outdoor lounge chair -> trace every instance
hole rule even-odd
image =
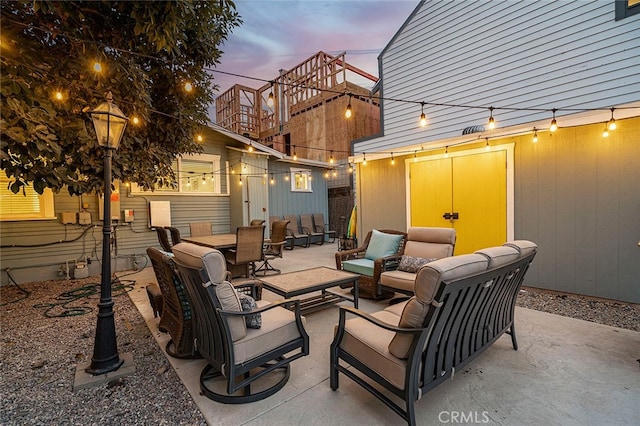
[[[390,291],[378,292],[378,284],[384,266],[391,268],[397,267],[390,262],[385,262],[387,258],[402,255],[407,234],[401,231],[391,230],[373,230],[367,234],[362,246],[355,249],[335,252],[336,265],[337,269],[360,274],[359,285],[359,297],[374,299],[382,299],[392,297],[394,293]]]
[[[175,227],[166,227],[164,228],[170,231],[172,245],[175,245],[181,242],[181,235],[179,229]]]
[[[309,244],[313,243],[322,245],[324,242],[324,230],[317,231],[314,225],[313,218],[311,214],[301,214],[300,216],[301,224],[303,232],[309,236]],[[314,243],[314,239],[316,240]]]
[[[336,231],[329,226],[329,224],[325,224],[324,217],[323,213],[313,213],[313,220],[316,232],[323,232],[329,239],[331,243],[335,242],[336,236]]]
[[[234,404],[258,401],[274,394],[286,384],[290,375],[290,363],[294,360],[309,354],[309,337],[304,328],[299,300],[286,300],[272,304],[258,300],[254,306],[248,298],[242,303],[233,286],[226,279],[225,257],[217,250],[182,242],[174,247],[175,259],[180,277],[185,284],[190,300],[195,312],[195,335],[198,345],[198,350],[207,362],[200,376],[200,389],[205,396],[218,402]]]
[[[167,331],[171,338],[166,347],[166,351],[170,356],[178,358],[189,358],[198,357],[194,347],[193,340],[192,310],[183,284],[177,274],[174,265],[169,257],[153,247],[149,247],[146,251],[152,265],[162,296],[163,309],[160,318],[159,329]]]
[[[295,245],[300,245],[303,247],[310,247],[310,237],[299,228],[298,219],[297,215],[285,215],[284,219],[290,222],[287,227],[287,234],[290,239],[290,245],[285,246],[290,249],[293,249]],[[296,243],[300,239],[301,244]]]
[[[155,230],[157,234],[158,240],[159,243],[162,249],[166,252],[171,252],[171,247],[172,245],[170,244],[168,236],[167,231],[164,227],[156,227]]]

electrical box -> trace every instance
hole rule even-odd
[[[171,226],[171,220],[170,201],[149,201],[149,211],[150,227],[164,227]]]
[[[89,212],[78,212],[77,215],[78,223],[82,225],[92,224],[91,217],[91,213]]]
[[[76,222],[76,213],[74,212],[64,212],[60,213],[60,222],[63,224],[75,224]]]
[[[123,212],[124,222],[127,223],[134,222],[135,217],[134,216],[134,210],[132,209],[124,209]]]

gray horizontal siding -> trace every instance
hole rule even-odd
[[[615,22],[613,1],[541,2],[502,1],[498,2],[428,2],[422,4],[380,56],[383,88],[383,137],[359,142],[355,146],[356,153],[386,151],[391,147],[433,141],[459,135],[466,126],[487,123],[489,110],[439,106],[424,106],[430,125],[424,130],[417,125],[421,105],[394,101],[390,99],[489,107],[581,109],[604,108],[640,100],[640,15]],[[494,116],[500,127],[542,120],[551,119],[551,112],[500,110],[494,111]],[[570,112],[559,111],[558,117]]]
[[[283,162],[272,162],[269,170],[273,173],[276,180],[276,185],[270,186],[269,195],[269,215],[282,217],[283,215],[290,214],[323,213],[326,221],[328,216],[328,183],[323,174],[323,170],[316,167],[312,167]],[[291,167],[311,169],[312,173],[312,186],[313,192],[292,192],[290,188],[290,181],[284,181],[285,174],[289,173]]]

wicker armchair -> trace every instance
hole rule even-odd
[[[171,338],[166,347],[166,352],[171,356],[178,358],[190,358],[199,357],[194,347],[193,338],[192,310],[183,284],[177,275],[174,264],[169,257],[153,247],[149,247],[146,251],[151,261],[157,281],[161,290],[163,307],[158,329],[167,330]]]
[[[359,281],[359,296],[364,298],[375,299],[383,299],[392,297],[395,292],[382,290],[378,285],[381,273],[385,271],[385,268],[393,269],[397,268],[397,262],[386,262],[387,258],[402,255],[404,251],[404,246],[407,236],[405,232],[394,230],[378,230],[384,234],[389,234],[402,236],[396,252],[389,256],[381,257],[373,260],[373,269],[371,272],[359,271],[352,269],[348,269],[352,272],[356,272],[361,274]],[[373,231],[369,231],[362,245],[355,249],[339,251],[335,253],[336,268],[340,270],[345,270],[345,262],[358,259],[365,259],[368,247],[372,237]]]

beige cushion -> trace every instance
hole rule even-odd
[[[483,255],[489,259],[488,268],[500,267],[512,261],[517,259],[520,255],[518,250],[513,247],[509,246],[499,246],[495,247],[491,247],[476,251],[475,253]]]
[[[215,286],[215,291],[218,299],[223,310],[228,311],[233,311],[242,312],[242,307],[237,292],[231,283],[225,281]],[[245,317],[226,316],[225,318],[229,326],[232,339],[234,342],[244,337],[245,337],[247,331]]]
[[[479,254],[467,254],[440,259],[425,265],[418,271],[415,282],[414,291],[415,296],[408,301],[403,310],[399,326],[410,328],[424,328],[424,321],[428,313],[440,282],[453,280],[467,275],[486,270],[488,266],[488,258]],[[406,359],[415,335],[397,333],[393,338],[389,346],[390,353],[399,358]]]
[[[408,231],[404,250],[404,254],[415,257],[430,258],[440,258],[452,256],[456,238],[455,230],[451,228],[423,227],[411,227]]]
[[[514,248],[519,251],[521,257],[529,254],[537,250],[537,245],[531,241],[525,240],[516,240],[507,242],[502,245],[509,246]]]
[[[237,364],[245,362],[250,360],[273,349],[280,347],[290,341],[300,337],[300,334],[296,324],[294,312],[282,307],[276,307],[261,313],[262,314],[262,325],[260,329],[246,329],[246,335],[242,338],[234,342],[234,362]],[[262,304],[259,300],[257,305],[261,306]],[[306,320],[302,317],[304,325]]]
[[[416,276],[416,273],[413,273],[397,270],[383,272],[380,277],[380,281],[381,285],[395,289],[405,292],[413,292],[414,285]]]
[[[182,242],[173,246],[172,250],[176,259],[180,262],[194,268],[204,268],[210,281],[215,284],[225,281],[226,275],[226,260],[220,251],[210,248],[189,243]]]
[[[345,333],[340,345],[343,349],[383,377],[399,389],[404,389],[404,382],[407,365],[406,361],[393,356],[389,351],[389,345],[395,333],[381,328],[361,318],[350,318],[345,323]],[[395,326],[399,320],[399,316],[387,311],[380,311],[371,315],[382,321]]]

